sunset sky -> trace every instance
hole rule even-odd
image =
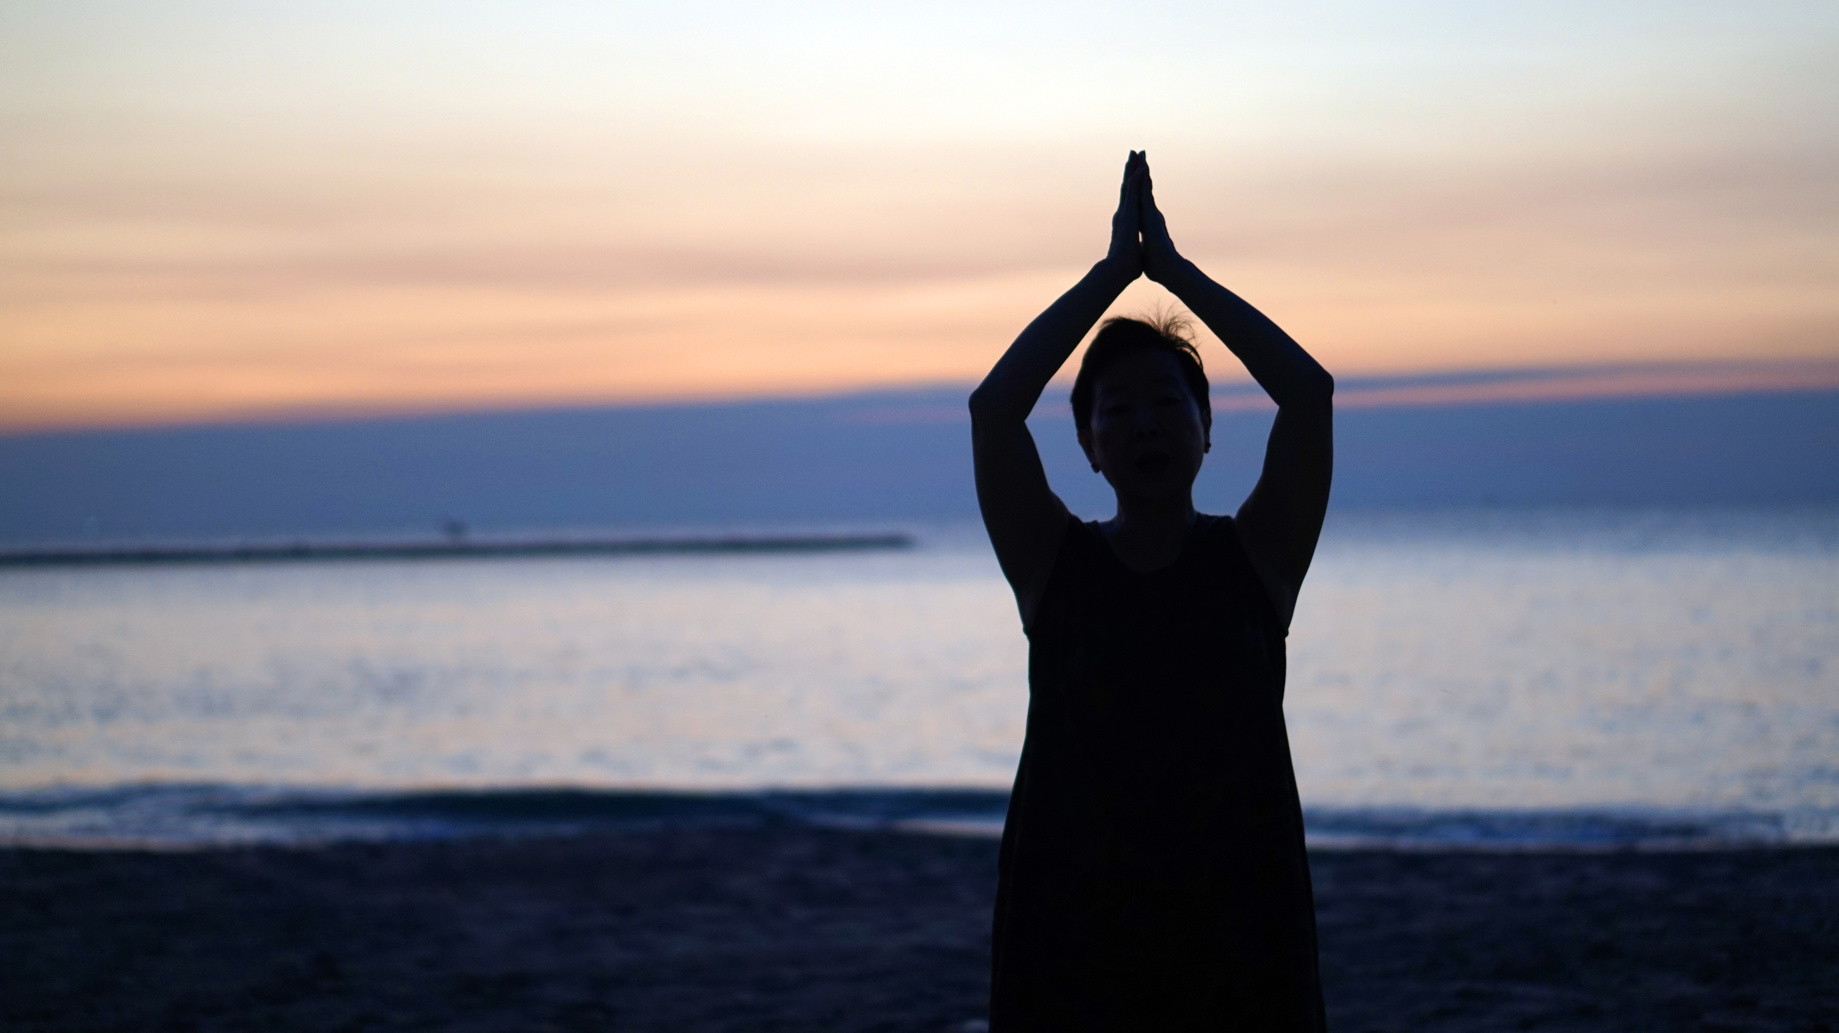
[[[1176,243],[1219,280],[1259,305],[1339,375],[1608,365],[1639,382],[1644,363],[1699,385],[1807,375],[1839,381],[1839,4],[1806,3],[1266,4],[30,3],[0,5],[0,430],[804,393],[977,379],[1029,318],[1101,255],[1125,152],[1147,147]],[[1119,307],[1146,310],[1167,296],[1143,283]]]

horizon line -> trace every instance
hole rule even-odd
[[[1666,397],[1806,393],[1839,389],[1839,357],[1802,359],[1714,360],[1440,370],[1390,374],[1355,374],[1338,378],[1334,404],[1342,409],[1429,408],[1470,404],[1534,404]],[[261,409],[210,416],[0,424],[0,439],[145,431],[318,425],[517,414],[735,406],[753,404],[848,402],[973,388],[974,380],[868,384],[802,391],[563,400],[519,399],[499,403],[331,405]],[[1260,411],[1273,406],[1260,389],[1242,374],[1212,384],[1210,403],[1215,412]],[[909,407],[870,422],[942,422],[969,418],[958,407]],[[1061,395],[1070,389],[1069,377],[1057,376],[1047,390]]]

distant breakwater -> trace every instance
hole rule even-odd
[[[900,533],[870,534],[744,535],[665,537],[502,539],[449,538],[433,540],[366,541],[326,541],[300,540],[283,542],[125,545],[69,548],[35,548],[0,550],[0,567],[178,564],[350,560],[381,560],[608,555],[796,553],[901,549],[913,546],[912,536]]]

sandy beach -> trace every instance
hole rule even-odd
[[[790,823],[756,828],[654,830],[592,836],[155,852],[0,850],[0,1025],[9,1030],[274,1030],[967,1031],[982,1028],[996,845],[987,839],[814,828]],[[1313,858],[1330,1026],[1338,1030],[1832,1030],[1839,1022],[1839,848],[1674,853],[1550,853],[1320,852]]]

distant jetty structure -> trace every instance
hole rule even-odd
[[[813,534],[551,538],[465,538],[360,541],[312,540],[261,542],[113,545],[109,546],[0,549],[0,567],[26,567],[359,560],[398,560],[543,556],[797,553],[902,549],[913,547],[914,539],[905,533],[871,533],[863,534]]]

